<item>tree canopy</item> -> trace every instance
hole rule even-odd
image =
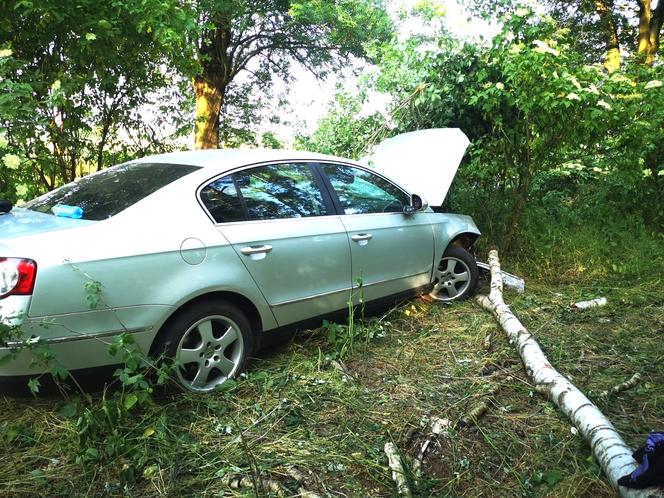
[[[196,45],[200,69],[193,82],[196,100],[195,148],[215,148],[219,146],[219,123],[223,120],[224,106],[229,95],[245,95],[252,89],[263,91],[269,88],[275,76],[288,82],[292,79],[291,66],[295,63],[319,77],[347,63],[350,56],[360,57],[366,55],[366,45],[388,40],[392,33],[392,24],[382,0],[338,0],[331,2],[316,0],[207,0],[197,3],[199,22],[203,28]],[[238,78],[243,72],[248,76],[243,82]],[[251,111],[251,103],[244,100],[247,108]]]
[[[0,169],[0,191],[3,196],[25,198],[41,190],[50,189],[81,174],[97,170],[115,159],[165,146],[165,129],[178,127],[179,108],[171,97],[177,80],[176,68],[182,71],[189,66],[193,51],[181,34],[195,29],[191,15],[178,4],[147,0],[139,2],[98,2],[89,0],[61,1],[42,0],[29,2],[2,1],[0,25],[0,145],[5,167]],[[141,115],[141,107],[152,105],[153,118],[147,119]]]

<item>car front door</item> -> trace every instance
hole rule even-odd
[[[279,325],[289,324],[344,308],[347,302],[351,286],[350,253],[346,231],[340,217],[335,214],[330,200],[320,178],[309,163],[281,163],[251,167],[214,180],[201,190],[201,199],[215,221],[220,232],[230,243],[260,289],[272,310]]]
[[[354,166],[330,163],[319,163],[319,167],[328,186],[332,190],[335,206],[347,231],[351,250],[352,277],[356,287],[358,279],[362,282],[362,292],[366,300],[372,300],[428,285],[431,281],[434,252],[434,237],[429,214],[424,212],[404,214],[404,207],[410,203],[410,196],[400,188],[380,175],[366,169]]]

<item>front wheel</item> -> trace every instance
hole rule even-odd
[[[178,384],[186,390],[201,393],[213,391],[217,386],[239,374],[242,370],[247,357],[251,354],[253,347],[253,337],[250,324],[243,312],[230,303],[210,300],[196,303],[180,312],[162,331],[155,350],[165,353],[166,357],[176,362],[175,371]]]
[[[473,295],[477,285],[479,272],[474,257],[467,251],[459,247],[452,246],[447,249],[442,258],[435,272],[436,282],[430,296],[435,299],[440,301],[447,302],[463,300]]]

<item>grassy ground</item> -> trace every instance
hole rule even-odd
[[[546,399],[534,392],[514,351],[489,314],[472,302],[443,306],[417,298],[384,316],[373,318],[361,327],[353,353],[343,360],[345,374],[329,360],[335,354],[324,329],[299,334],[291,343],[264,353],[249,366],[247,375],[227,391],[199,397],[183,395],[162,398],[132,411],[133,417],[109,432],[80,443],[76,414],[67,412],[65,400],[55,397],[32,399],[0,398],[0,496],[239,496],[270,495],[252,490],[231,490],[223,481],[229,474],[280,480],[295,496],[299,486],[288,472],[294,468],[305,476],[304,487],[323,496],[396,496],[383,449],[385,442],[392,440],[403,454],[413,456],[423,440],[427,417],[446,417],[455,424],[482,400],[488,402],[489,412],[468,427],[455,426],[436,441],[425,460],[422,477],[413,489],[415,496],[525,496],[542,497],[615,496],[582,438],[573,432],[568,421]],[[612,281],[576,283],[529,282],[525,296],[506,294],[506,301],[535,335],[553,364],[594,400],[633,447],[640,445],[649,431],[664,428],[664,295],[659,274],[638,282]],[[605,400],[598,393],[628,379],[637,371],[644,381],[637,387]],[[597,296],[608,297],[608,306],[582,312],[570,311],[569,303]],[[111,457],[103,457],[105,444],[121,449]]]

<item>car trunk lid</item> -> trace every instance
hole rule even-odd
[[[10,212],[0,215],[0,240],[8,239],[23,236],[50,231],[83,226],[95,222],[93,221],[60,217],[53,215],[30,210],[22,208],[13,208]]]

